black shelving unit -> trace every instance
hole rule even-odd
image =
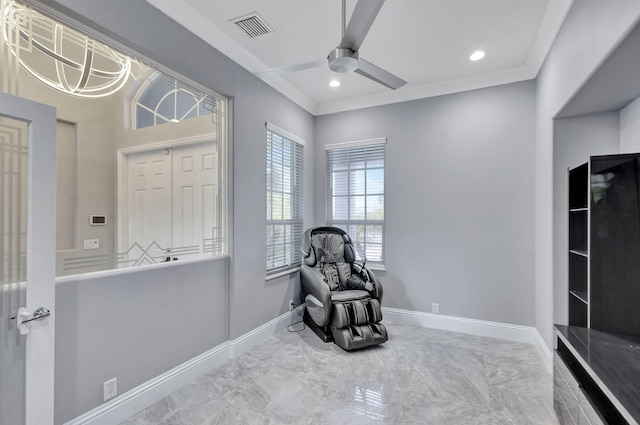
[[[569,250],[568,254],[569,272],[569,325],[576,326],[589,327],[589,214],[589,174],[589,162],[569,170]]]
[[[640,154],[619,154],[613,155],[591,157],[590,164],[591,196],[589,212],[590,222],[589,257],[590,261],[589,278],[590,286],[589,327],[606,332],[640,335],[640,158]]]
[[[592,156],[588,162],[569,171],[569,250],[568,255],[569,325],[585,327],[607,332],[640,336],[640,154],[617,154],[602,156]]]

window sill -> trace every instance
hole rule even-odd
[[[279,272],[272,274],[267,275],[264,281],[268,281],[284,276],[298,272],[300,269],[300,267],[294,267],[296,268],[289,269]]]
[[[75,274],[55,277],[56,284],[71,281],[96,278],[109,277],[121,275],[125,275],[142,272],[155,268],[162,268],[180,266],[197,263],[220,260],[230,257],[226,254],[211,256],[204,256],[193,258],[167,262],[162,262],[137,266],[126,267],[90,272],[84,272]]]
[[[384,264],[366,264],[366,267],[371,270],[374,271],[379,271],[386,272],[387,270]]]

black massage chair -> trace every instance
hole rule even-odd
[[[381,302],[383,291],[379,280],[365,265],[356,263],[355,250],[350,236],[342,229],[335,227],[318,227],[308,229],[304,234],[302,240],[301,287],[306,307],[303,320],[312,330],[326,342],[333,341],[339,346],[347,351],[384,343],[388,338],[386,328],[382,323]]]

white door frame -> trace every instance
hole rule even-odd
[[[129,185],[128,166],[128,161],[129,155],[162,149],[195,144],[206,142],[217,142],[217,137],[215,132],[196,136],[170,140],[126,148],[122,148],[117,150],[117,222],[117,242],[115,245],[118,253],[126,251],[129,247],[128,232],[128,189]],[[219,144],[217,150],[219,153]]]
[[[54,421],[54,375],[55,335],[55,255],[56,221],[55,216],[56,206],[56,111],[53,107],[0,92],[0,115],[28,122],[27,243],[27,271],[26,308],[30,313],[41,307],[47,307],[51,312],[51,316],[43,320],[29,324],[30,331],[26,338],[26,425],[52,425]]]

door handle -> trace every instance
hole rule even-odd
[[[25,307],[20,308],[16,317],[17,321],[16,325],[19,330],[21,335],[27,335],[30,329],[28,324],[31,322],[43,320],[51,315],[50,310],[45,307],[40,307],[31,314]]]

